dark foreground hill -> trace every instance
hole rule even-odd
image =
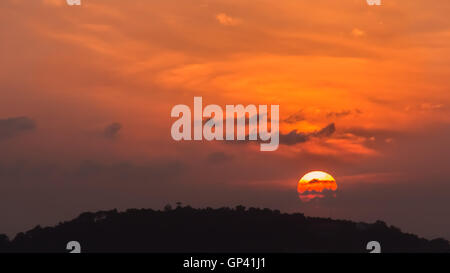
[[[82,252],[368,252],[365,245],[370,241],[377,241],[381,243],[382,252],[450,252],[450,246],[448,241],[440,239],[430,241],[410,234],[403,233],[396,227],[390,227],[380,221],[373,224],[359,223],[348,221],[306,217],[302,214],[283,214],[276,210],[249,208],[239,206],[235,209],[226,208],[214,209],[194,209],[190,207],[167,208],[163,212],[149,209],[130,209],[123,213],[115,210],[92,213],[84,213],[72,221],[61,223],[54,227],[37,227],[25,233],[20,233],[10,242],[6,236],[0,236],[0,252],[68,252],[65,247],[69,241],[78,241],[81,245]]]

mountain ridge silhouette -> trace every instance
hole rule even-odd
[[[282,213],[278,210],[238,207],[233,209],[229,207],[196,209],[189,206],[172,208],[168,204],[163,210],[143,209],[130,209],[120,212],[115,209],[107,211],[89,212],[82,213],[76,218],[51,227],[36,227],[26,232],[18,233],[12,241],[5,235],[0,235],[0,252],[68,252],[65,245],[70,241],[80,241],[82,252],[146,252],[157,253],[192,252],[215,253],[235,252],[282,253],[369,252],[366,248],[366,244],[371,241],[379,241],[383,252],[450,252],[450,243],[442,238],[428,240],[412,234],[404,233],[398,228],[379,221],[371,224],[326,218],[308,217],[301,213]]]

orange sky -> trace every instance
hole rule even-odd
[[[432,215],[448,213],[450,188],[447,174],[450,128],[449,104],[450,100],[450,1],[384,0],[381,7],[369,7],[364,0],[333,1],[267,0],[214,0],[164,1],[82,0],[82,7],[68,7],[63,0],[1,0],[0,7],[0,136],[2,190],[10,196],[0,201],[0,216],[9,220],[2,230],[13,232],[28,228],[37,222],[51,223],[74,216],[81,211],[115,207],[159,206],[180,200],[193,205],[232,205],[240,203],[327,215],[329,206],[334,206],[336,217],[366,220],[384,219],[414,232],[430,236],[449,236],[450,223]],[[177,104],[193,105],[193,96],[202,96],[205,104],[280,104],[281,133],[286,134],[294,130],[308,135],[334,123],[336,131],[329,135],[290,145],[282,144],[276,152],[262,155],[257,146],[219,143],[175,143],[170,137],[170,109]],[[304,207],[295,197],[298,178],[311,169],[323,169],[335,176],[341,192],[332,204],[325,202],[318,207]],[[35,120],[36,126],[32,132],[15,132],[13,137],[1,137],[1,119],[22,116]],[[105,129],[113,122],[122,125],[117,134],[105,137]],[[35,214],[27,221],[16,219],[9,207],[15,207],[17,212]],[[433,229],[414,219],[411,211],[427,218]],[[84,203],[72,195],[74,191],[87,196]],[[386,192],[392,193],[391,199],[385,201]],[[424,206],[416,205],[418,198]]]

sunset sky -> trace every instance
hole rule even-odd
[[[449,0],[383,0],[383,6],[368,6],[365,0],[182,0],[82,0],[82,6],[67,6],[66,0],[0,0],[0,233],[14,234],[39,225],[52,225],[75,217],[82,212],[118,208],[159,208],[179,201],[194,207],[243,205],[265,207],[310,215],[371,222],[381,220],[421,236],[450,238],[450,4]],[[261,152],[256,143],[236,144],[216,141],[176,142],[171,138],[170,129],[174,119],[170,117],[171,108],[179,103],[193,106],[193,96],[202,96],[204,104],[280,105],[281,146],[274,152]],[[297,181],[310,170],[322,170],[332,174],[339,186],[335,197],[303,202],[298,198]]]

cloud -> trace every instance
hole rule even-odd
[[[298,143],[302,143],[308,141],[309,139],[309,135],[305,133],[299,132],[296,131],[298,130],[294,130],[286,134],[280,134],[280,144],[289,145],[294,145]]]
[[[365,35],[365,32],[363,30],[356,28],[355,27],[352,31],[352,35],[356,37],[360,37]]]
[[[291,115],[283,121],[289,124],[293,124],[297,122],[305,120],[305,115],[303,110],[299,110],[299,111]]]
[[[216,18],[219,23],[225,26],[235,26],[241,23],[241,20],[231,17],[224,13],[221,13],[216,15]]]
[[[402,138],[407,137],[408,133],[390,129],[375,128],[353,127],[351,128],[346,128],[342,130],[345,134],[344,138],[356,138],[354,137],[362,138],[370,141],[371,145],[379,143],[387,143],[391,142],[395,138]]]
[[[289,145],[287,146],[295,145],[295,144],[307,142],[312,137],[319,137],[319,138],[332,136],[331,135],[335,132],[335,125],[336,124],[332,123],[316,132],[308,133],[299,132],[296,130],[291,131],[287,134],[280,134],[280,144]]]
[[[36,125],[35,121],[27,117],[13,117],[15,118],[0,119],[0,140],[3,139],[14,137],[26,131],[31,131],[35,129]]]
[[[286,134],[280,133],[280,144],[291,146],[309,141],[312,137],[321,138],[328,137],[332,135],[335,131],[335,125],[336,124],[332,123],[317,131],[308,133],[303,132],[299,132],[295,129]],[[239,144],[245,144],[250,142],[254,142],[249,140],[249,136],[247,134],[244,141],[226,141],[226,143]],[[262,142],[259,140],[255,141],[258,142]]]
[[[311,136],[318,137],[328,137],[332,135],[335,131],[336,130],[335,125],[336,124],[332,123],[330,124],[318,131],[311,134]]]
[[[226,127],[227,121],[232,120],[235,125],[239,122],[244,122],[246,127],[250,125],[256,125],[258,126],[259,115],[257,114],[253,116],[250,117],[246,114],[245,116],[241,116],[237,117],[227,118],[225,112],[223,117],[222,124],[224,125],[224,129],[226,129]],[[206,123],[211,120],[216,120],[216,122],[220,121],[211,117],[209,118],[203,118],[202,122],[204,127],[205,126],[211,126]],[[271,119],[269,115],[267,118],[266,116],[267,122],[267,123],[271,123]],[[253,120],[253,124],[249,123]]]
[[[223,152],[212,152],[214,153],[210,153],[207,157],[208,162],[213,164],[217,164],[225,162],[230,161],[234,158],[232,155],[227,154]]]
[[[299,198],[303,202],[309,202],[315,199],[319,199],[332,197],[336,197],[335,191],[336,191],[338,187],[336,181],[332,180],[322,180],[314,179],[306,183],[299,183],[297,189]]]
[[[350,110],[332,111],[328,112],[326,115],[327,118],[336,118],[345,117],[353,114],[357,115],[362,113],[362,111],[358,109],[354,109],[356,110]]]
[[[407,105],[409,106],[405,107],[405,111],[420,111],[424,112],[433,111],[438,111],[443,110],[446,108],[444,104],[440,103],[435,103],[426,102],[416,105]]]
[[[104,136],[109,139],[113,139],[116,138],[119,132],[122,128],[122,125],[119,123],[115,122],[107,126],[104,130]]]
[[[362,114],[362,111],[359,109],[345,109],[334,111],[325,110],[317,108],[306,108],[298,111],[292,114],[282,121],[288,124],[294,124],[298,122],[305,121],[317,121],[325,119],[333,119],[342,118],[350,116],[356,116]]]

